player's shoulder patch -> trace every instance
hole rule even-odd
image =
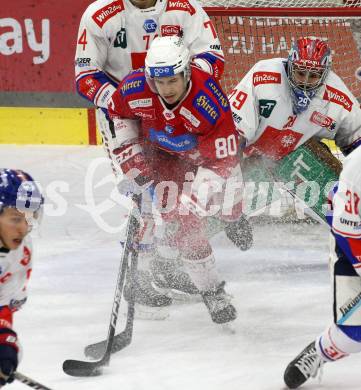
[[[124,6],[123,0],[115,0],[103,6],[92,13],[92,18],[95,23],[101,28],[105,25],[104,24],[117,14],[121,12],[125,9]]]
[[[263,84],[281,84],[281,73],[273,71],[257,71],[253,73],[253,85],[256,86]]]
[[[353,103],[351,99],[343,92],[329,85],[326,85],[325,91],[323,96],[323,100],[326,100],[342,106],[345,109],[350,112],[352,109]]]
[[[214,97],[221,107],[223,111],[227,112],[229,109],[229,102],[227,97],[224,93],[219,85],[214,79],[210,78],[205,81],[205,85],[207,89],[211,92],[212,96]]]
[[[145,76],[144,72],[138,70],[133,72],[132,72],[127,76],[124,79],[121,84],[120,90],[122,95],[123,96],[125,96],[135,93],[143,92],[145,90],[146,82]]]
[[[213,125],[215,124],[220,116],[220,112],[217,106],[210,97],[207,93],[202,90],[200,90],[196,95],[193,100],[192,102],[192,106],[209,122]]]
[[[183,11],[190,14],[190,15],[194,15],[196,12],[196,10],[190,2],[191,1],[185,0],[168,0],[167,3],[166,11]]]

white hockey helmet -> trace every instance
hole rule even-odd
[[[185,46],[182,38],[177,36],[165,36],[163,37],[158,37],[154,39],[147,53],[145,60],[145,71],[147,79],[153,79],[156,77],[168,77],[173,76],[184,71],[184,78],[187,83],[190,79],[190,53],[187,47]]]

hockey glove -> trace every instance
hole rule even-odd
[[[7,383],[11,383],[14,379],[13,375],[17,367],[18,363],[18,354],[19,348],[17,344],[17,334],[12,330],[8,328],[0,328],[0,387]]]
[[[217,199],[217,194],[222,194],[224,185],[226,180],[212,170],[201,166],[198,169],[194,180],[190,192],[183,191],[180,197],[180,203],[200,219],[207,216],[213,216],[218,213],[220,209],[220,205],[214,204],[211,205],[211,201]]]
[[[147,176],[143,176],[141,172],[136,168],[134,168],[127,172],[127,174],[123,176],[122,180],[118,184],[118,189],[121,194],[128,196],[132,194],[139,195],[143,193],[147,190],[151,191],[152,183],[153,185],[154,180],[152,180]]]
[[[236,221],[232,222],[228,222],[225,227],[225,232],[227,236],[234,244],[236,246],[243,251],[250,249],[253,243],[253,233],[252,228],[247,220],[243,215]]]

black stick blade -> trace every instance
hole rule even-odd
[[[67,374],[71,376],[79,377],[83,377],[98,376],[102,374],[102,368],[106,365],[103,361],[96,362],[92,362],[73,360],[65,360],[63,363],[63,371]]]
[[[104,355],[107,343],[104,339],[103,341],[89,345],[84,349],[85,356],[95,359],[99,359]],[[118,352],[130,344],[131,340],[131,335],[129,335],[129,332],[122,332],[115,336],[112,347],[111,352],[112,354]]]

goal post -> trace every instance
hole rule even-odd
[[[361,0],[263,0],[215,0],[203,2],[203,6],[211,18],[221,42],[225,57],[225,72],[221,83],[228,94],[256,62],[262,59],[287,56],[293,42],[303,36],[310,36],[320,38],[328,42],[331,48],[333,56],[333,63],[332,68],[344,81],[355,96],[361,101],[361,82],[355,76],[355,72],[361,65]]]

